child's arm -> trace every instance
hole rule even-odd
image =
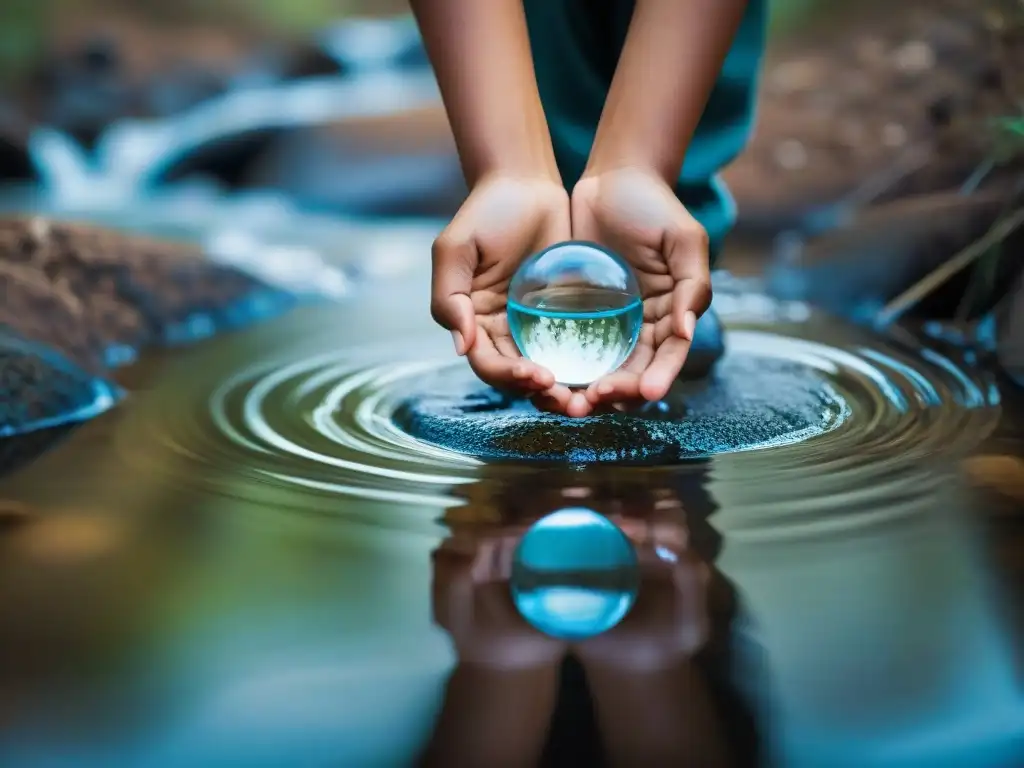
[[[671,186],[678,177],[689,142],[700,119],[747,6],[747,0],[636,0],[635,10],[600,121],[584,177],[627,167],[651,170]]]
[[[551,372],[521,356],[511,336],[505,310],[509,283],[518,265],[530,254],[571,237],[569,199],[560,179],[537,86],[521,0],[411,0],[442,93],[470,194],[458,213],[434,243],[431,308],[435,321],[452,332],[456,353],[465,356],[478,378],[492,385],[533,395],[538,406],[579,416],[591,410],[585,398],[556,383]]]
[[[625,366],[587,389],[589,405],[639,398],[654,400],[664,398],[685,362],[699,317],[711,302],[710,270],[707,233],[679,202],[674,189],[688,147],[747,7],[747,0],[637,0],[585,172],[572,194],[572,224],[574,237],[600,241],[622,254],[636,270],[645,300],[644,322],[637,348]]]
[[[559,177],[534,74],[525,18],[521,0],[412,0],[411,4],[436,74],[459,152],[465,176],[470,188],[490,174],[548,178],[557,181]]]

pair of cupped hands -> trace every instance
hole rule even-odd
[[[697,318],[708,308],[711,298],[707,233],[678,200],[671,186],[656,174],[630,167],[581,178],[569,195],[559,179],[494,175],[479,180],[454,218],[434,243],[431,311],[436,322],[452,332],[456,353],[466,357],[475,374],[490,386],[530,397],[539,409],[581,418],[600,408],[663,399],[680,372],[693,339]],[[520,263],[531,254],[569,239],[595,242],[622,256],[636,273],[643,301],[643,323],[636,348],[622,367],[579,391],[557,383],[552,372],[522,357],[510,333],[506,312],[508,286]]]

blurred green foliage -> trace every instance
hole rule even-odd
[[[802,23],[816,17],[830,5],[829,0],[769,0],[771,12],[771,32],[776,35],[787,34],[799,28]]]
[[[47,3],[36,0],[1,0],[0,5],[0,85],[18,78],[30,63],[38,58],[42,50],[46,33],[49,10]]]

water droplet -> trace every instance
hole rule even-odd
[[[608,519],[586,507],[564,508],[539,520],[524,535],[515,552],[510,583],[513,600],[521,614],[531,625],[548,635],[569,640],[579,640],[608,631],[623,619],[635,601],[639,585],[639,575],[635,550],[626,535]]]
[[[510,329],[521,354],[551,371],[559,383],[574,386],[585,386],[617,369],[628,357],[636,345],[643,319],[643,307],[636,277],[624,261],[607,250],[590,243],[568,242],[554,246],[531,257],[522,264],[511,282],[507,310]]]

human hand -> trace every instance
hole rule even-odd
[[[620,624],[603,633],[580,642],[573,648],[584,662],[622,669],[645,671],[668,668],[690,659],[708,642],[712,628],[707,595],[713,574],[708,565],[699,558],[688,544],[686,531],[673,524],[617,517],[613,519],[633,543],[637,553],[641,584],[636,603]]]
[[[654,402],[663,398],[680,372],[693,339],[697,319],[710,306],[711,296],[708,239],[705,231],[678,200],[672,188],[653,172],[626,168],[584,177],[574,188],[571,200],[572,238],[596,242],[618,253],[631,265],[637,277],[644,304],[644,321],[636,348],[623,367],[590,385],[585,394],[590,408],[603,404],[642,399]]]
[[[446,540],[433,554],[433,606],[435,621],[450,634],[461,662],[492,669],[521,670],[548,666],[559,661],[567,648],[564,642],[544,635],[526,622],[513,603],[509,585],[514,552],[519,540],[519,533],[506,531],[496,535],[477,536],[463,533]]]
[[[506,312],[508,286],[518,266],[528,255],[570,238],[569,198],[560,183],[546,178],[491,177],[478,182],[455,217],[434,243],[431,311],[436,322],[452,332],[456,353],[465,356],[478,378],[495,387],[532,396],[539,408],[568,413],[572,406],[589,408],[582,393],[573,394],[565,385],[557,385],[552,372],[521,356],[510,332]]]

